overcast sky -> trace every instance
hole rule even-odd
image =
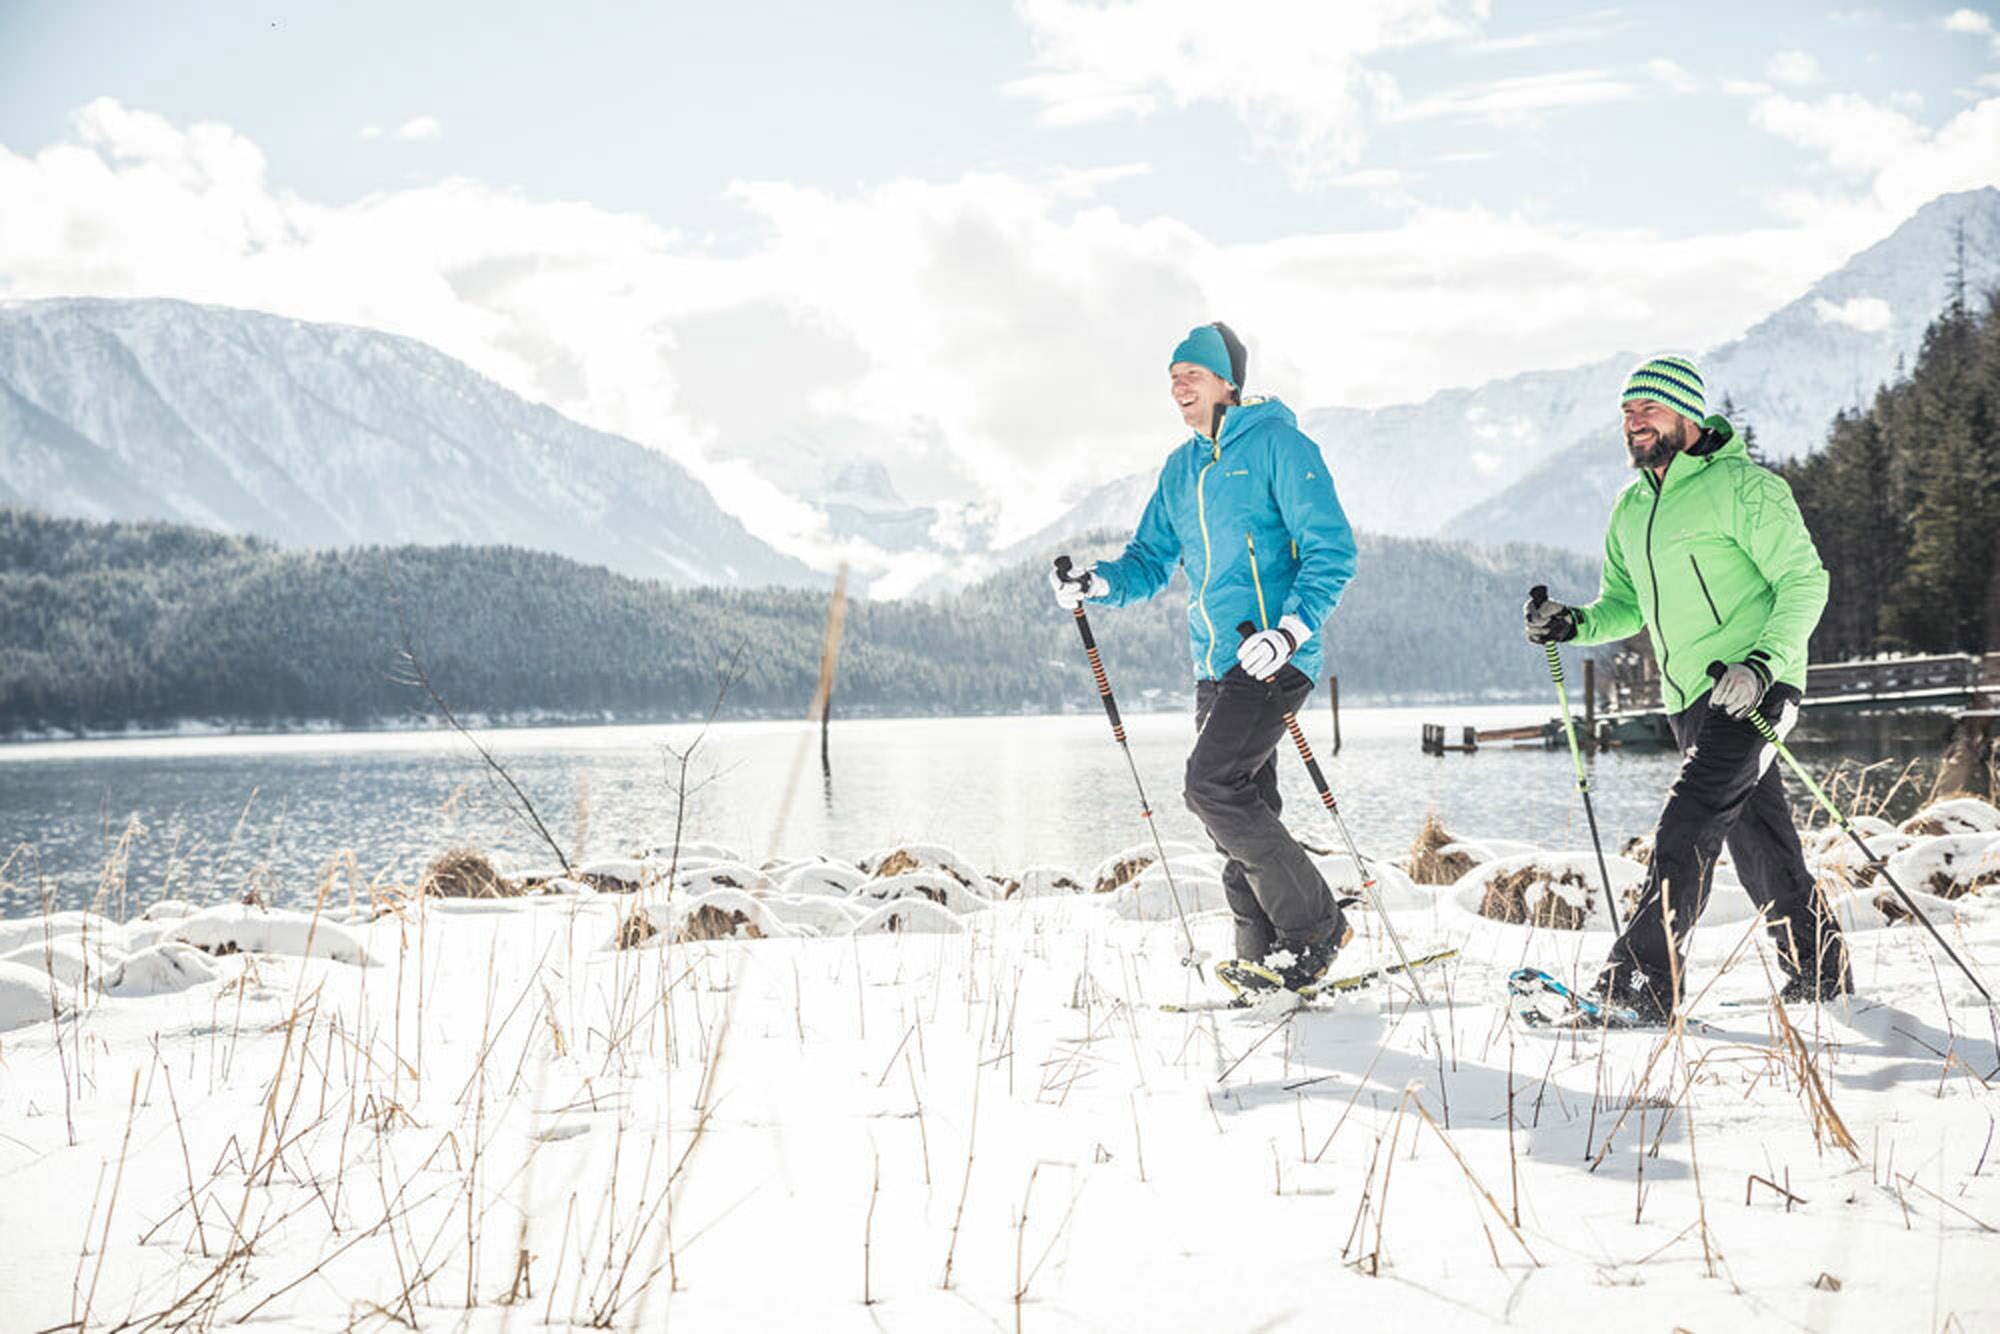
[[[912,501],[997,508],[1006,533],[1035,527],[1087,485],[1152,465],[1180,432],[1165,390],[1166,353],[1190,324],[1228,318],[1251,342],[1252,387],[1305,406],[1396,403],[1521,370],[1572,365],[1622,350],[1703,349],[1735,335],[1941,192],[2000,182],[2000,39],[1993,8],[1690,3],[1601,7],[1444,0],[1157,2],[609,4],[0,0],[0,297],[170,295],[379,327],[425,339],[525,394],[691,463],[728,504],[809,545],[812,522],[771,485],[791,456],[878,458]]]

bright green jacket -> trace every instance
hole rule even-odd
[[[1663,703],[1675,713],[1695,704],[1711,687],[1707,664],[1761,660],[1773,680],[1804,689],[1810,637],[1827,599],[1828,577],[1787,483],[1749,458],[1745,446],[1725,418],[1709,416],[1701,453],[1677,453],[1660,479],[1646,469],[1620,493],[1610,514],[1599,598],[1578,611],[1578,644],[1618,641],[1646,628],[1663,676]]]

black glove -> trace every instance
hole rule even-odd
[[[1539,644],[1563,643],[1574,639],[1578,632],[1576,608],[1546,598],[1546,588],[1537,586],[1531,593],[1524,606],[1525,636],[1530,643]]]

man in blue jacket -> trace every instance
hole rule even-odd
[[[1190,586],[1189,619],[1199,737],[1186,765],[1185,800],[1227,858],[1222,882],[1236,922],[1237,977],[1254,985],[1296,989],[1322,978],[1346,934],[1342,912],[1312,860],[1281,822],[1275,757],[1287,712],[1296,712],[1320,674],[1324,625],[1355,569],[1356,545],[1318,446],[1297,429],[1294,415],[1276,399],[1241,397],[1248,354],[1231,329],[1220,323],[1197,327],[1172,351],[1169,368],[1172,398],[1194,434],[1169,456],[1132,540],[1118,559],[1051,575],[1058,602],[1068,608],[1093,598],[1114,606],[1149,600],[1166,586],[1177,564],[1186,568]],[[1240,641],[1237,627],[1246,621],[1258,629]]]

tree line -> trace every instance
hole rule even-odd
[[[1833,424],[1825,448],[1777,467],[1792,488],[1830,575],[1830,599],[1811,644],[1815,660],[1836,660],[1888,651],[1981,652],[2000,649],[2000,479],[1993,462],[2000,449],[2000,292],[1970,303],[1960,281],[1945,311],[1927,330],[1914,365],[1897,382],[1881,388],[1865,410],[1844,412]]]
[[[792,589],[676,589],[518,547],[403,546],[305,552],[167,523],[95,523],[0,507],[0,734],[64,733],[206,722],[265,728],[319,721],[357,728],[409,719],[428,703],[410,684],[403,649],[415,649],[437,691],[461,714],[491,718],[637,721],[698,716],[712,707],[722,675],[730,676],[724,716],[798,716],[812,697],[827,606],[824,592]],[[1547,688],[1540,658],[1519,644],[1518,605],[1529,582],[1595,583],[1595,563],[1569,553],[1363,536],[1359,574],[1327,630],[1331,664],[1350,702],[1527,696]],[[1042,712],[1094,708],[1094,692],[1070,619],[1053,607],[1039,562],[1025,562],[938,601],[850,603],[833,706],[838,716]],[[1108,669],[1127,709],[1182,704],[1191,692],[1184,585],[1146,605],[1091,612]],[[1078,556],[1114,554],[1122,534],[1079,538]]]

